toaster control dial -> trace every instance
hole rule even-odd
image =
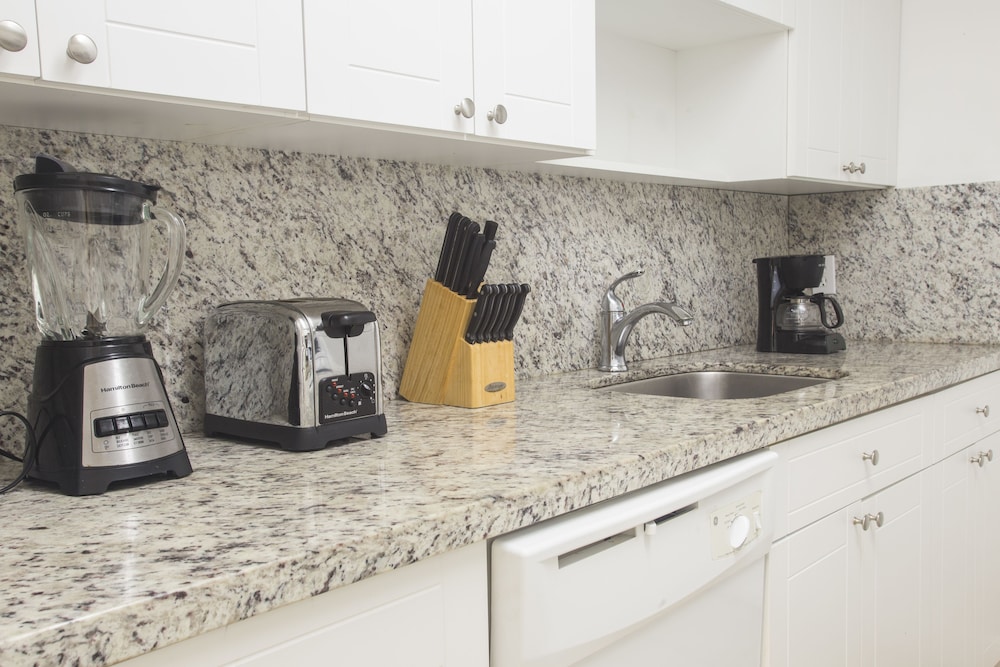
[[[372,415],[376,414],[375,374],[368,372],[332,377],[321,380],[319,389],[320,423],[328,423],[336,421]]]

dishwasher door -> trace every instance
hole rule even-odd
[[[500,667],[691,665],[760,666],[764,594],[764,563],[773,533],[771,469],[778,456],[767,450],[738,457],[495,539],[490,546],[491,667]]]

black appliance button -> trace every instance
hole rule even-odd
[[[141,414],[145,423],[145,427],[148,429],[158,428],[158,422],[157,417],[155,412],[145,412]]]
[[[147,427],[147,425],[142,414],[141,413],[137,413],[129,416],[130,426],[130,431],[136,431],[145,430]]]
[[[98,437],[106,437],[115,434],[116,431],[115,418],[101,418],[94,421],[95,435]]]
[[[127,433],[130,428],[130,422],[128,416],[120,416],[115,418],[115,433]]]
[[[167,416],[165,410],[157,410],[155,413],[158,427],[167,427],[169,424]]]

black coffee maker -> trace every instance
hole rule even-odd
[[[825,255],[795,255],[787,256],[756,258],[758,290],[758,318],[757,351],[820,354],[827,354],[846,349],[846,342],[842,335],[831,331],[842,325],[844,317],[840,305],[834,297],[821,293],[806,294],[805,290],[821,285],[826,265]],[[830,319],[827,306],[833,309],[834,319]]]

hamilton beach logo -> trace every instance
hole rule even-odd
[[[151,384],[149,381],[142,383],[134,383],[118,385],[106,387],[101,387],[100,390],[103,393],[108,393],[117,391],[121,391],[133,389],[142,389],[147,387]]]

